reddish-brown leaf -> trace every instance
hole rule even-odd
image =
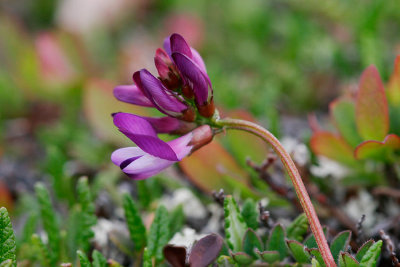
[[[378,71],[375,66],[369,66],[363,73],[360,81],[356,103],[356,118],[357,128],[360,135],[364,140],[383,140],[387,133],[389,128],[389,123],[388,106],[383,84]]]
[[[192,249],[190,253],[189,260],[189,265],[192,267],[206,267],[213,263],[218,256],[223,244],[223,238],[216,234],[210,234],[196,242]]]

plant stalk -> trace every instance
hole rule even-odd
[[[311,201],[298,170],[290,156],[276,137],[266,129],[254,123],[248,121],[237,119],[226,118],[224,119],[218,119],[215,121],[215,125],[228,129],[233,129],[246,131],[258,136],[266,142],[270,144],[275,152],[280,158],[283,164],[286,169],[293,184],[301,205],[308,219],[312,231],[314,235],[326,267],[335,267],[337,266],[334,260],[324,234],[323,230]]]

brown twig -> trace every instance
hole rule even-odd
[[[379,186],[379,187],[374,188],[372,192],[373,195],[378,196],[382,195],[394,198],[400,199],[400,190],[383,186]]]
[[[357,243],[359,243],[362,241],[360,240],[363,233],[362,231],[362,227],[364,220],[365,222],[365,216],[366,218],[365,214],[363,214],[357,223],[356,227],[357,229]]]
[[[385,230],[380,230],[379,233],[381,237],[385,242],[386,244],[386,248],[390,255],[392,262],[393,266],[396,267],[400,267],[400,263],[397,257],[396,257],[394,244],[393,243],[391,239],[384,231]]]

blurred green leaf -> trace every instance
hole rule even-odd
[[[340,252],[347,252],[347,247],[349,244],[351,237],[351,231],[344,231],[339,233],[338,233],[332,241],[330,246],[330,250],[335,261],[337,264],[339,261],[339,256]]]
[[[229,247],[233,252],[237,252],[241,251],[242,247],[242,241],[245,233],[247,229],[247,226],[244,220],[242,215],[240,213],[239,208],[236,203],[236,202],[232,196],[229,195],[225,197],[224,202],[225,234],[225,238],[227,243]]]
[[[144,247],[146,246],[146,229],[143,223],[138,210],[132,198],[126,193],[123,197],[123,204],[125,216],[127,224],[131,239],[133,241],[136,251],[140,251]]]
[[[162,261],[163,257],[162,249],[166,245],[169,240],[169,222],[170,218],[167,209],[161,204],[156,210],[154,219],[149,231],[147,238],[147,246],[148,252],[150,257],[155,258],[158,262]]]
[[[80,266],[83,267],[92,267],[92,266],[88,258],[84,252],[78,250],[77,253],[79,260]]]
[[[286,257],[287,253],[287,249],[285,239],[285,231],[282,225],[278,224],[274,226],[274,227],[271,231],[266,246],[267,250],[272,251],[278,251],[280,256],[280,260],[282,260]]]
[[[243,204],[241,212],[241,214],[248,227],[254,229],[252,230],[256,230],[258,227],[259,222],[258,221],[259,213],[257,209],[257,206],[255,201],[249,198],[247,198]]]
[[[308,225],[309,227],[307,216],[303,213],[302,213],[288,226],[286,230],[288,239],[293,239],[300,242],[303,241],[304,237],[303,237],[306,233],[308,229]]]
[[[0,263],[5,262],[3,261],[11,260],[11,262],[12,266],[16,266],[16,244],[14,232],[12,226],[11,221],[6,208],[2,207],[0,209]]]
[[[375,242],[368,250],[362,258],[360,262],[360,267],[364,267],[375,266],[378,259],[381,253],[382,241],[383,240],[378,240],[380,241]]]
[[[94,250],[92,254],[93,261],[92,263],[93,267],[107,267],[107,260],[98,250]]]

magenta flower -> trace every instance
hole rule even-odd
[[[145,119],[136,115],[124,113],[116,113],[114,116],[114,123],[119,129],[123,133],[137,145],[137,147],[128,147],[119,149],[113,152],[111,158],[114,164],[120,167],[123,172],[133,179],[144,179],[156,174],[171,165],[187,156],[195,150],[211,141],[213,136],[210,126],[204,125],[197,128],[183,136],[169,142],[165,142],[157,137],[157,133],[151,124]]]

